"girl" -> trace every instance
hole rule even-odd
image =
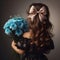
[[[29,8],[27,12],[28,16],[27,15],[27,20],[29,24],[29,31],[23,34],[21,39],[24,40],[22,42],[20,41],[17,43],[16,44],[14,40],[13,40],[11,45],[12,47],[18,54],[23,55],[22,59],[20,60],[26,60],[24,59],[29,60],[48,60],[46,56],[43,54],[45,54],[49,53],[53,48],[54,50],[54,44],[53,43],[52,36],[53,36],[51,32],[52,26],[51,22],[49,20],[49,11],[48,7],[44,4],[40,3],[34,3],[30,5]]]

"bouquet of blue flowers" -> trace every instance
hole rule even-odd
[[[21,17],[12,17],[14,18],[10,18],[4,25],[3,28],[5,32],[5,34],[6,34],[12,37],[13,39],[18,40],[19,40],[19,39],[22,35],[23,33],[28,31],[29,28],[27,20]]]

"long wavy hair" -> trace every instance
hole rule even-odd
[[[50,15],[48,6],[44,5],[46,4],[38,3],[34,3],[30,5],[27,11],[28,16],[29,15],[29,11],[32,5],[33,6],[37,9],[37,11],[41,10],[39,9],[44,6],[46,9],[47,14],[46,15],[45,14],[46,18],[45,20],[42,20],[42,23],[39,18],[39,14],[38,14],[34,17],[33,22],[28,18],[29,19],[27,19],[29,23],[29,27],[32,31],[32,35],[33,33],[32,38],[32,42],[37,41],[38,46],[42,45],[40,44],[44,45],[46,41],[50,40],[53,36],[52,31],[52,26],[53,26],[49,19],[49,17]]]

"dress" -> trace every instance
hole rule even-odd
[[[54,45],[53,47],[47,47],[45,46],[41,48],[42,47],[38,47],[34,44],[30,44],[30,42],[31,40],[27,38],[22,37],[17,44],[17,47],[20,49],[24,50],[26,52],[22,55],[20,55],[20,60],[48,60],[46,56],[43,54],[46,53],[47,50],[49,50],[53,49]],[[53,42],[52,39],[50,43]],[[41,49],[36,49],[39,48]],[[53,45],[52,43],[51,45]]]

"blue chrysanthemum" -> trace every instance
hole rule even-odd
[[[9,28],[13,30],[16,30],[17,29],[17,25],[14,23],[12,23]]]
[[[23,28],[23,24],[25,24],[21,21],[16,21],[16,26],[17,24],[18,28],[21,28],[19,29]]]
[[[25,18],[17,17],[15,17],[10,19],[4,24],[3,29],[4,29],[6,34],[9,35],[14,32],[15,35],[18,36],[22,35],[24,32],[28,31],[28,25],[27,20],[23,19]],[[13,31],[13,32],[12,33],[12,31]]]
[[[18,29],[15,31],[15,35],[19,36],[23,34],[23,31],[21,29]]]
[[[9,35],[11,34],[9,33],[12,33],[10,29],[8,28],[6,28],[5,31],[6,34]]]

